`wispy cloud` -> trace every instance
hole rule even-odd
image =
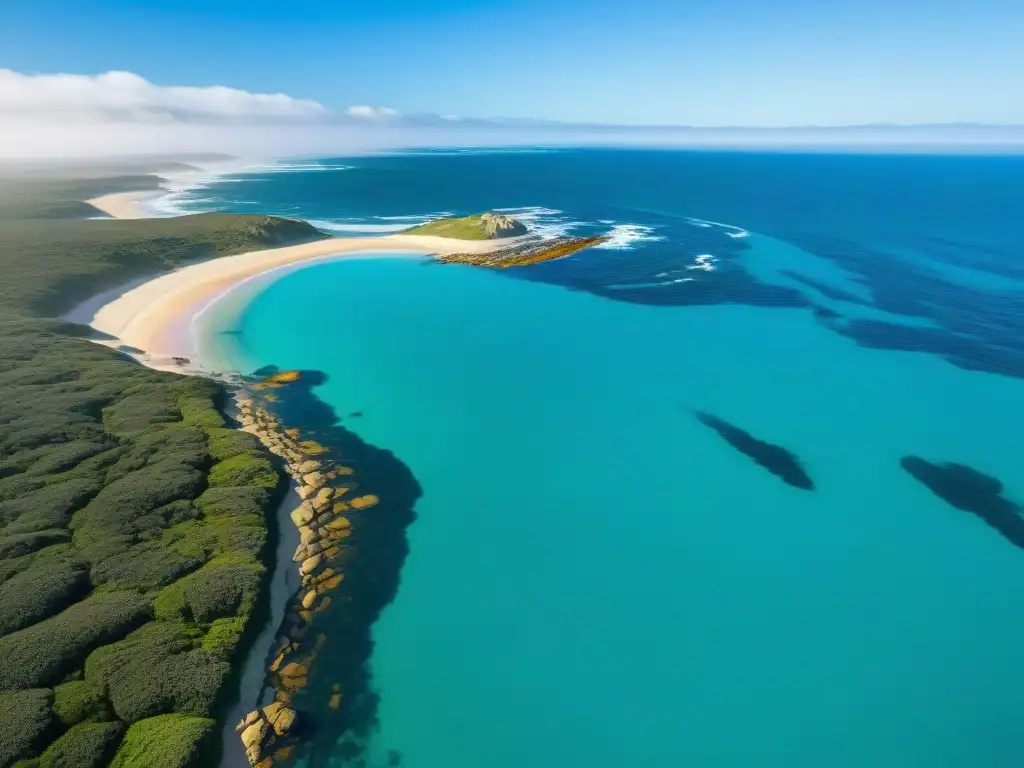
[[[266,156],[343,153],[395,147],[549,144],[636,144],[701,147],[879,146],[887,143],[897,146],[950,144],[1024,147],[1024,129],[1013,127],[964,126],[809,128],[779,129],[661,127],[590,125],[519,119],[484,119],[451,115],[405,114],[386,106],[355,105],[333,110],[319,102],[279,93],[259,93],[219,85],[203,86],[157,85],[132,72],[116,71],[93,75],[65,74],[28,74],[0,68],[0,157],[76,157],[102,154],[213,151]]]
[[[157,85],[132,72],[114,71],[96,75],[54,74],[25,74],[0,68],[0,119],[7,121],[45,120],[81,123],[100,122],[130,122],[146,124],[162,124],[180,122],[204,123],[316,121],[327,118],[330,112],[319,102],[294,98],[284,94],[257,93],[221,86],[198,87]]]

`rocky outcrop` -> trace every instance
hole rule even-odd
[[[523,236],[529,233],[526,226],[512,216],[505,215],[492,212],[486,212],[481,215],[480,220],[486,234],[490,238],[502,238]]]
[[[608,237],[604,235],[576,238],[566,237],[549,240],[537,240],[532,238],[527,241],[487,252],[444,254],[435,255],[435,260],[446,263],[458,263],[502,269],[506,268],[526,266],[546,261],[563,258],[586,248],[595,246],[607,241]]]
[[[291,734],[297,719],[297,712],[280,701],[275,701],[264,708],[251,712],[236,725],[236,730],[240,735],[247,757],[251,764],[260,768],[268,768],[273,765],[281,750],[274,749],[281,739]],[[289,749],[286,744],[283,749]]]
[[[282,372],[251,387],[256,392],[239,394],[236,401],[242,429],[253,434],[273,453],[282,459],[302,502],[289,514],[300,536],[293,560],[301,578],[301,586],[283,623],[268,671],[268,679],[275,692],[275,701],[266,707],[251,712],[237,724],[236,728],[250,763],[257,768],[279,766],[291,756],[299,710],[292,699],[307,687],[313,663],[324,638],[320,634],[313,649],[303,648],[302,641],[310,635],[307,628],[314,615],[332,609],[330,593],[343,583],[346,540],[353,535],[355,527],[351,514],[369,510],[380,501],[372,494],[352,495],[357,487],[354,468],[336,464],[326,456],[326,449],[316,441],[303,440],[298,430],[285,427],[276,415],[254,398],[271,403],[267,390],[277,389],[299,377],[296,372]],[[330,705],[334,710],[340,705],[342,690],[336,685],[332,690]]]

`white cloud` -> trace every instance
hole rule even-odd
[[[318,102],[279,94],[258,93],[222,86],[159,86],[134,73],[114,71],[96,75],[26,74],[0,68],[0,158],[61,158],[123,154],[218,152],[261,158],[320,154],[324,155],[412,146],[488,146],[534,144],[653,144],[697,147],[916,144],[969,142],[999,146],[1024,145],[1024,128],[956,129],[946,126],[930,128],[775,129],[655,128],[587,125],[525,120],[484,120],[454,115],[404,114],[387,107],[356,105],[334,112]]]
[[[355,105],[345,109],[344,114],[348,116],[363,119],[384,119],[395,118],[399,116],[399,112],[397,110],[385,107],[375,107],[367,105]]]
[[[301,122],[324,119],[330,112],[318,102],[293,98],[284,94],[257,93],[221,86],[198,87],[157,85],[132,72],[114,71],[96,75],[52,74],[26,74],[0,68],[0,121],[71,123],[128,123],[159,124],[174,123]]]

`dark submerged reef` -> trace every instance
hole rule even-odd
[[[409,468],[390,452],[368,443],[343,426],[336,411],[317,397],[314,390],[328,379],[324,373],[303,370],[285,383],[274,386],[263,406],[272,411],[285,433],[294,435],[305,445],[316,445],[318,463],[336,472],[333,514],[325,511],[317,519],[342,521],[346,535],[339,548],[304,575],[304,587],[294,597],[279,632],[279,641],[269,661],[267,683],[275,692],[275,699],[295,711],[297,727],[283,739],[276,739],[262,752],[272,759],[266,765],[283,766],[298,758],[313,767],[335,765],[341,755],[345,766],[360,768],[366,765],[365,749],[376,727],[378,697],[373,688],[369,665],[372,648],[371,627],[398,591],[401,569],[408,552],[406,529],[415,519],[414,506],[423,491]],[[273,367],[257,371],[260,377],[280,376]],[[389,763],[396,766],[401,757],[392,750]],[[321,585],[335,581],[338,574],[342,579],[327,590]],[[299,567],[298,563],[283,563],[281,567]],[[338,523],[324,523],[324,532]],[[253,392],[259,403],[261,391]]]
[[[963,464],[953,463],[932,463],[920,457],[909,455],[899,460],[903,469],[946,503],[957,509],[975,514],[1016,546],[1024,548],[1024,518],[1018,505],[1003,497],[1004,486],[1000,480]]]
[[[718,433],[726,442],[761,466],[793,487],[805,490],[814,490],[814,483],[802,466],[797,456],[783,447],[771,444],[756,438],[745,431],[711,414],[697,411],[696,416],[701,422]]]

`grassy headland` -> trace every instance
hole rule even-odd
[[[184,767],[201,760],[227,693],[232,661],[260,603],[268,519],[282,478],[255,437],[229,428],[219,410],[225,391],[213,381],[151,371],[115,351],[83,339],[89,330],[56,319],[85,297],[138,277],[196,260],[322,237],[306,223],[263,216],[199,215],[174,220],[92,221],[59,218],[84,213],[75,200],[136,184],[136,180],[113,177],[99,181],[0,179],[0,424],[0,765]]]
[[[405,230],[405,234],[428,235],[466,240],[483,240],[516,237],[528,234],[527,227],[513,217],[491,212],[485,212],[464,217],[443,218]]]

